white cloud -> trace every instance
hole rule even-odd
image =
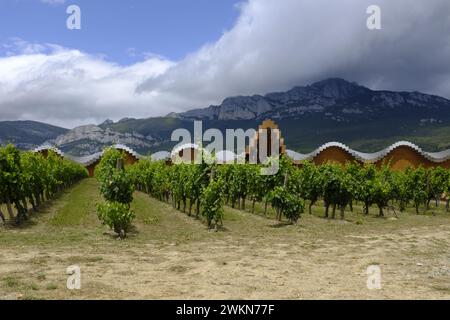
[[[450,2],[446,0],[416,1],[400,0],[378,0],[382,13],[382,31],[369,31],[366,26],[366,10],[373,0],[343,0],[331,2],[327,0],[249,0],[242,8],[241,15],[236,25],[216,42],[205,46],[157,79],[149,79],[139,90],[159,90],[163,92],[180,92],[187,95],[191,92],[200,100],[217,101],[228,95],[262,93],[278,89],[287,89],[292,86],[306,84],[329,77],[344,77],[352,81],[357,81],[375,88],[387,88],[403,90],[421,90],[450,96],[449,84],[450,66],[448,58],[450,54]]]
[[[115,119],[131,115],[144,117],[150,114],[157,115],[165,109],[155,107],[153,111],[151,103],[157,95],[151,92],[140,94],[135,93],[136,86],[144,80],[161,74],[175,64],[170,61],[154,58],[127,67],[123,67],[77,50],[71,50],[57,46],[41,45],[41,49],[48,53],[23,53],[13,56],[0,58],[0,110],[2,119],[30,119],[68,126],[78,125],[87,121],[94,122],[102,121],[108,117]]]
[[[382,31],[369,31],[366,27],[366,10],[373,0],[343,0],[331,2],[327,0],[250,0],[240,6],[241,14],[234,27],[225,33],[216,42],[208,44],[176,63],[154,55],[140,63],[126,67],[116,65],[96,56],[55,46],[45,45],[18,44],[8,49],[10,55],[0,59],[0,118],[41,120],[60,124],[71,125],[127,116],[142,117],[161,115],[217,103],[229,95],[262,93],[285,89],[330,77],[342,77],[376,88],[400,90],[418,90],[450,97],[450,17],[450,4],[448,0],[413,1],[405,0],[376,0],[382,11]],[[129,54],[136,54],[131,47]]]

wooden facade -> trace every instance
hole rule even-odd
[[[400,146],[392,151],[383,158],[374,163],[379,167],[384,164],[382,163],[389,164],[392,169],[397,170],[403,170],[409,167],[414,168],[421,167],[428,168],[440,166],[450,170],[450,159],[446,161],[440,162],[434,162],[428,159],[416,150],[412,148],[405,146]]]
[[[264,140],[267,141],[266,153],[268,157],[272,157],[272,145],[273,143],[272,138],[273,134],[279,142],[279,146],[278,155],[286,155],[286,146],[280,130],[277,124],[272,120],[264,120],[258,128],[253,139],[251,139],[249,145],[246,149],[246,160],[249,161],[251,153],[256,153],[257,157],[257,162],[260,163],[261,161],[260,156],[260,152],[261,140],[263,139],[262,135],[266,135]]]
[[[94,177],[95,171],[96,166],[98,165],[101,159],[99,159],[94,162],[86,166],[86,168],[88,172],[88,176],[90,177]]]
[[[357,162],[361,163],[361,161],[357,159],[353,156],[347,151],[341,148],[334,146],[325,149],[311,160],[317,165],[321,165],[329,162],[341,164],[345,164],[349,162]]]
[[[131,165],[132,165],[139,161],[139,157],[134,153],[134,154],[127,149],[117,148],[122,151],[123,151],[125,156],[124,163],[125,167]],[[88,171],[89,178],[90,177],[94,177],[95,173],[95,169],[98,164],[99,164],[101,160],[101,156],[97,157],[99,158],[94,159],[94,161],[85,166]]]

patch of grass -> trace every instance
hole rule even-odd
[[[255,208],[253,214],[259,215],[267,218],[274,219],[276,215],[276,211],[272,208],[270,204],[267,205],[267,210],[265,213],[265,203],[256,202],[255,204]],[[251,212],[252,210],[252,204],[250,203],[248,207],[248,211]]]
[[[146,217],[143,219],[143,223],[146,225],[155,225],[159,223],[159,219],[156,217]]]
[[[158,213],[150,207],[149,202],[149,196],[143,193],[138,192],[134,194],[134,199],[131,205],[131,209],[135,212],[136,216],[136,220],[146,225],[156,225],[160,222],[160,218]]]
[[[39,274],[37,277],[38,280],[40,281],[44,281],[46,279],[46,275],[44,274]]]
[[[177,265],[173,266],[172,265],[169,269],[169,271],[177,273],[183,273],[187,271],[187,268],[183,266]]]
[[[45,290],[49,290],[49,291],[58,289],[58,286],[57,285],[53,283],[48,283],[50,284],[47,284],[45,288],[47,289]]]
[[[38,285],[36,283],[32,282],[29,283],[25,285],[25,289],[31,290],[34,291],[38,291],[39,289]]]
[[[224,223],[228,222],[229,221],[234,221],[236,222],[244,220],[246,218],[244,217],[245,213],[244,212],[240,212],[236,210],[232,210],[229,208],[225,208],[224,217]]]
[[[11,288],[16,288],[20,286],[21,284],[21,282],[17,278],[10,276],[6,276],[8,277],[3,278],[4,283],[6,287]]]
[[[41,298],[29,293],[27,293],[20,298],[22,300],[43,300],[43,298]]]
[[[162,242],[185,242],[189,240],[200,239],[209,236],[207,232],[202,218],[197,219],[193,216],[189,217],[188,214],[174,209],[170,204],[156,200],[148,195],[141,192],[136,192],[131,207],[136,214],[136,218],[133,222],[134,232],[133,237],[130,236],[126,243],[132,238],[136,241],[143,241],[156,240]]]
[[[72,256],[64,260],[70,264],[93,263],[98,262],[103,260],[103,257],[99,256]]]
[[[65,204],[59,209],[51,220],[51,224],[55,226],[67,226],[80,225],[90,213],[95,212],[95,203],[101,202],[101,197],[99,193],[97,184],[94,179],[86,179],[74,187],[68,195],[64,195]]]
[[[445,293],[450,293],[450,286],[444,286],[441,285],[437,286],[433,286],[433,290],[434,289],[438,291],[447,292]]]
[[[29,260],[30,263],[33,264],[39,265],[43,265],[47,264],[47,263],[50,258],[49,256],[38,256],[40,257],[35,257]]]

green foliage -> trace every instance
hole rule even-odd
[[[444,194],[448,191],[450,183],[450,171],[447,170],[441,167],[432,168],[428,169],[427,190],[427,199],[428,197],[427,208],[429,205],[429,200],[434,199],[438,202],[443,194]]]
[[[103,197],[108,201],[118,202],[125,204],[129,204],[133,201],[133,197],[134,189],[130,175],[124,170],[118,170],[112,172],[110,176],[106,177],[100,184],[100,191]]]
[[[302,198],[310,201],[309,212],[311,215],[311,208],[314,203],[318,200],[322,193],[322,177],[321,173],[318,169],[312,162],[306,161],[303,165],[302,170],[294,170],[299,173],[293,177],[295,182],[295,176],[298,176],[297,185],[296,192]]]
[[[364,211],[367,215],[369,208],[373,202],[373,187],[375,182],[376,172],[376,167],[372,164],[367,164],[361,165],[358,163],[351,163],[346,165],[346,171],[350,176],[351,182],[352,200],[362,201],[364,204]]]
[[[427,200],[428,193],[427,192],[427,170],[422,167],[414,170],[408,170],[408,177],[407,186],[411,193],[411,199],[413,202],[417,213],[419,213],[419,206]]]
[[[372,196],[373,201],[378,207],[380,211],[380,216],[383,216],[383,208],[388,207],[388,202],[394,198],[394,187],[392,175],[392,171],[387,166],[383,166],[381,169],[376,172],[376,176],[372,188]]]
[[[369,208],[375,204],[379,209],[380,215],[384,215],[383,210],[398,205],[402,212],[411,201],[417,206],[426,203],[426,199],[437,198],[441,193],[449,192],[450,184],[450,172],[442,168],[425,170],[420,168],[403,171],[394,171],[387,165],[382,165],[380,168],[373,164],[349,163],[344,166],[332,162],[319,166],[309,161],[302,162],[298,167],[293,165],[289,159],[282,157],[277,161],[280,170],[274,175],[261,175],[261,168],[269,165],[231,164],[217,166],[204,164],[198,165],[185,164],[169,166],[162,162],[143,161],[131,168],[133,182],[138,189],[167,202],[172,198],[172,204],[178,209],[186,212],[186,203],[189,203],[189,216],[193,205],[197,207],[197,217],[200,211],[207,218],[208,224],[214,222],[217,214],[217,222],[221,221],[221,211],[218,206],[209,204],[223,203],[246,211],[246,200],[252,200],[252,213],[256,202],[265,201],[265,211],[269,202],[277,212],[277,219],[284,217],[292,222],[296,222],[304,210],[305,200],[309,200],[309,212],[312,212],[311,208],[318,200],[323,200],[325,207],[325,217],[330,217],[329,212],[332,208],[331,218],[335,218],[335,211],[339,209],[342,220],[347,206],[352,210],[354,201],[363,202],[365,215],[369,213]]]
[[[131,202],[133,201],[134,185],[134,181],[139,178],[139,172],[135,170],[126,171],[123,166],[124,158],[124,154],[116,149],[112,148],[105,150],[102,159],[96,169],[95,175],[100,184],[100,191],[107,203],[101,204],[97,207],[98,216],[101,222],[111,228],[122,238],[126,237],[126,233],[135,216],[130,209]]]
[[[10,220],[14,220],[18,223],[27,218],[27,212],[28,202],[32,204],[33,209],[37,210],[43,201],[50,198],[63,189],[72,185],[81,179],[87,177],[87,172],[84,167],[68,160],[64,160],[50,150],[46,159],[40,154],[29,152],[21,152],[12,145],[9,145],[4,148],[0,148],[0,204],[6,203],[8,210]],[[14,203],[18,213],[15,218],[11,207]]]
[[[97,214],[100,221],[105,225],[109,227],[122,238],[124,238],[130,227],[135,216],[134,212],[130,209],[129,205],[123,203],[117,202],[113,202],[109,201],[102,204],[97,204]]]
[[[283,215],[292,223],[296,223],[300,217],[300,215],[304,210],[304,201],[300,198],[291,193],[287,192],[286,187],[276,186],[274,190],[270,192],[269,196],[269,200],[274,208],[276,209],[280,216]]]
[[[96,168],[95,175],[100,184],[100,191],[102,195],[107,201],[123,203],[124,204],[130,205],[133,199],[134,186],[133,183],[133,177],[131,173],[123,169],[124,155],[122,152],[112,148],[105,150],[104,154],[100,162]]]
[[[224,202],[223,191],[223,183],[220,179],[216,181],[211,181],[209,185],[203,190],[201,202],[202,206],[202,215],[206,217],[208,226],[211,226],[211,223],[214,222],[217,229],[218,224],[222,224],[223,214],[224,214],[223,207]]]
[[[411,169],[407,169],[406,171],[399,171],[393,172],[392,178],[393,190],[393,199],[399,203],[399,208],[402,213],[406,208],[412,197],[410,187],[408,182],[409,176]]]
[[[330,206],[333,205],[333,210],[332,217],[335,218],[335,210],[338,205],[341,210],[341,218],[344,218],[344,212],[345,206],[351,202],[354,193],[353,186],[353,181],[350,173],[338,164],[328,163],[322,166],[321,166],[319,170],[321,174],[322,196],[325,204],[326,210],[325,216],[328,217],[329,213],[328,212]]]
[[[104,152],[101,158],[100,163],[96,166],[95,171],[95,177],[100,181],[107,180],[113,173],[116,169],[117,163],[119,161],[124,161],[124,156],[123,152],[118,150],[114,148],[107,148]]]
[[[212,174],[212,170],[219,171],[215,176],[220,177],[220,171],[212,165],[202,164],[188,164],[182,163],[175,165],[167,165],[162,161],[154,161],[144,160],[134,165],[127,169],[136,188],[141,191],[145,192],[158,199],[172,204],[176,208],[191,215],[193,207],[195,206],[196,216],[205,216],[209,226],[213,222],[218,223],[222,221],[223,210],[222,212],[215,207],[217,203],[223,204],[223,199],[224,193],[222,189],[217,195],[222,199],[218,202],[214,202],[213,191],[219,191],[211,186],[209,190],[210,182],[214,181]],[[208,193],[205,197],[205,192],[208,188]],[[186,206],[189,201],[189,207]]]

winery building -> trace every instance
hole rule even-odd
[[[390,165],[393,170],[403,170],[409,167],[416,168],[420,166],[427,168],[439,166],[450,169],[450,150],[438,152],[426,152],[416,145],[412,143],[405,141],[398,142],[380,151],[372,153],[365,153],[354,150],[341,143],[335,142],[326,143],[310,153],[304,154],[287,149],[285,142],[280,129],[274,121],[270,120],[266,120],[261,124],[256,132],[255,136],[250,142],[246,149],[246,158],[248,161],[250,152],[259,150],[262,134],[267,134],[267,138],[262,140],[267,142],[267,150],[271,150],[272,143],[271,138],[274,130],[279,143],[279,154],[285,155],[291,159],[293,163],[299,166],[305,161],[311,161],[316,164],[319,165],[329,162],[338,163],[343,165],[349,162],[368,163],[374,163],[378,168],[385,163]],[[65,154],[58,149],[50,146],[43,146],[33,150],[47,156],[50,149],[60,156],[74,161],[83,164],[89,172],[89,176],[93,178],[96,165],[100,162],[103,152],[83,157],[76,157]],[[172,152],[162,151],[157,153],[151,157],[154,160],[163,160],[167,163],[175,162],[176,159],[182,159],[183,161],[192,162],[199,151],[197,145],[185,145]],[[113,147],[124,152],[125,156],[125,165],[130,165],[145,157],[139,154],[130,148],[124,145],[116,144]],[[222,157],[230,159],[229,154]]]

